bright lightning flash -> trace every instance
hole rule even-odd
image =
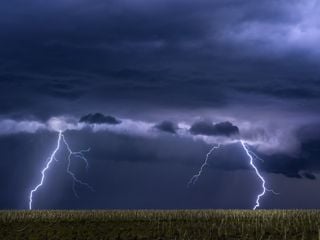
[[[255,166],[253,156],[255,156],[255,154],[252,154],[252,153],[248,148],[246,144],[243,140],[240,140],[240,142],[244,150],[250,161],[250,164],[254,170],[256,174],[261,181],[262,185],[262,191],[261,193],[257,195],[255,207],[254,205],[253,210],[256,210],[256,208],[260,207],[260,199],[265,195],[266,191],[269,191],[275,194],[279,194],[270,189],[266,188],[265,183],[266,185],[266,182],[262,175],[260,173],[257,167]]]
[[[245,142],[246,141],[240,140],[241,145],[249,159],[249,162],[251,166],[254,170],[256,174],[261,181],[262,185],[262,191],[261,193],[257,195],[255,204],[252,210],[256,210],[259,206],[260,208],[260,199],[265,195],[266,191],[269,191],[276,195],[280,194],[275,192],[271,189],[266,188],[266,182],[262,175],[260,173],[254,162],[254,158],[263,161],[263,159],[259,158],[256,154],[251,151],[250,151]],[[203,172],[204,167],[208,165],[208,160],[213,151],[221,147],[219,143],[217,146],[212,147],[208,153],[207,154],[204,162],[201,166],[199,172],[196,174],[189,180],[188,185],[189,186],[196,183],[199,177],[200,177]]]
[[[90,151],[90,149],[84,150],[83,150],[76,152],[72,151],[64,136],[63,131],[59,131],[58,137],[57,144],[54,150],[51,155],[48,159],[45,167],[42,169],[41,174],[41,179],[38,185],[37,185],[30,191],[29,200],[29,209],[32,210],[33,196],[44,183],[46,175],[46,173],[49,169],[53,162],[53,161],[57,161],[56,156],[57,152],[60,150],[62,142],[64,144],[68,152],[68,158],[67,173],[72,177],[73,183],[73,191],[76,197],[78,197],[78,195],[75,188],[76,183],[83,185],[90,189],[92,191],[94,191],[92,187],[88,184],[78,179],[75,175],[71,170],[71,163],[72,157],[74,157],[79,158],[85,162],[86,166],[87,169],[88,167],[88,162],[84,154],[85,153]]]
[[[194,185],[197,181],[198,179],[201,175],[204,169],[208,164],[208,161],[209,157],[212,153],[213,152],[217,149],[220,148],[220,144],[216,145],[218,146],[213,146],[206,155],[205,161],[204,162],[201,166],[199,172],[193,176],[192,177],[189,181],[188,184],[188,188],[190,185]]]

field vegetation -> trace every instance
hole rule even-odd
[[[7,240],[15,239],[28,240],[105,240],[110,239],[118,240],[122,239],[135,240],[142,239],[147,240],[151,239],[164,240],[170,239],[197,240],[215,239],[230,240],[237,239],[260,240],[266,239],[279,240],[283,239],[320,240],[320,211],[310,210],[292,210],[288,211],[280,210],[264,210],[258,211],[236,210],[190,210],[168,211],[154,211],[150,210],[128,211],[99,211],[0,211],[0,240]]]

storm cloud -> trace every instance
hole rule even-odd
[[[206,121],[200,121],[193,124],[190,129],[190,132],[195,135],[200,135],[198,134],[210,136],[216,135],[225,136],[239,135],[239,128],[231,123],[229,122],[224,122],[213,124],[212,122]]]
[[[42,203],[41,207],[136,208],[177,208],[248,207],[247,202],[253,198],[238,194],[240,201],[233,202],[233,190],[243,188],[254,195],[260,186],[252,184],[256,180],[238,141],[242,138],[263,161],[255,159],[257,165],[269,182],[292,195],[280,194],[280,203],[273,205],[266,197],[266,207],[287,207],[288,200],[296,199],[292,207],[319,207],[320,197],[311,199],[317,182],[319,172],[320,74],[320,53],[319,2],[298,0],[290,2],[274,0],[267,1],[181,0],[109,0],[47,1],[31,0],[26,4],[20,0],[5,1],[0,2],[0,149],[2,153],[1,170],[2,194],[0,200],[0,208],[24,208],[20,200],[24,199],[54,143],[57,131],[64,130],[72,145],[91,145],[90,179],[97,188],[97,193],[77,201],[65,191],[52,200],[46,197],[51,188],[45,189],[38,201]],[[190,176],[195,173],[211,146],[220,143],[222,147],[206,169],[206,173],[195,188],[187,190],[183,188]],[[12,186],[16,186],[19,180],[19,191],[11,192]],[[246,185],[236,185],[241,178]],[[8,174],[14,168],[18,175]],[[54,181],[49,181],[51,187],[57,187]],[[299,190],[299,198],[292,193]],[[312,201],[302,206],[304,201]]]
[[[14,0],[0,4],[1,34],[2,43],[0,63],[1,91],[0,106],[3,114],[18,115],[32,114],[43,118],[72,112],[82,115],[89,109],[100,112],[107,107],[117,114],[119,110],[134,106],[142,111],[152,111],[155,107],[182,108],[207,108],[234,105],[271,105],[277,108],[288,105],[297,106],[296,101],[302,101],[305,109],[312,109],[319,100],[319,52],[315,51],[320,34],[317,26],[319,3],[296,1],[291,4],[281,1],[256,2],[222,1],[180,1],[111,1],[105,2],[98,0],[87,2],[83,1],[71,2],[57,1],[45,4],[35,0],[22,8],[20,0]],[[14,98],[8,93],[15,91]],[[21,10],[27,14],[20,14]]]
[[[174,134],[178,133],[176,132],[178,128],[173,122],[168,121],[164,121],[160,123],[155,125],[154,127],[159,130],[165,132],[173,134]]]
[[[112,116],[106,116],[100,113],[96,113],[94,114],[89,114],[84,116],[80,118],[79,122],[82,122],[92,124],[120,124],[121,122],[121,121]]]

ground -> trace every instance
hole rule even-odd
[[[32,240],[78,240],[137,239],[156,239],[160,240],[173,239],[202,239],[223,239],[227,240],[240,239],[260,240],[267,239],[303,239],[307,240],[320,239],[320,211],[312,210],[263,210],[259,211],[241,210],[190,210],[168,211],[139,210],[121,211],[113,210],[107,211],[96,210],[92,211],[0,211],[0,239],[7,240],[15,239]]]

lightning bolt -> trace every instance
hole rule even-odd
[[[251,166],[254,170],[261,182],[262,192],[257,195],[255,203],[253,210],[256,210],[259,206],[260,208],[260,199],[264,196],[267,191],[271,192],[277,195],[280,194],[276,192],[271,189],[269,189],[264,185],[266,185],[266,181],[265,180],[259,171],[254,162],[254,158],[263,161],[265,161],[259,157],[249,149],[244,140],[240,140],[240,143],[246,154],[249,160],[249,162]],[[190,179],[188,183],[188,187],[196,183],[198,179],[202,174],[204,169],[208,164],[208,160],[210,156],[216,149],[220,148],[220,144],[216,145],[218,146],[213,146],[206,155],[205,162],[201,165],[200,169],[197,174],[196,174]]]
[[[198,179],[201,175],[204,169],[208,164],[208,161],[209,157],[212,153],[213,152],[217,149],[220,148],[220,144],[216,145],[218,146],[213,146],[206,155],[205,161],[204,162],[201,166],[199,171],[198,172],[198,173],[193,176],[192,177],[189,181],[188,184],[188,188],[190,185],[194,185],[197,181]]]
[[[65,145],[68,152],[68,158],[67,172],[71,177],[73,180],[73,191],[76,197],[78,197],[78,195],[75,188],[76,183],[83,185],[90,189],[92,191],[94,191],[92,187],[88,184],[78,179],[75,175],[71,170],[71,163],[72,157],[74,157],[79,158],[85,162],[86,166],[87,169],[89,167],[88,162],[84,154],[85,153],[90,151],[90,149],[84,150],[83,150],[76,152],[72,151],[69,145],[64,136],[63,131],[59,131],[57,142],[56,146],[52,153],[48,159],[46,164],[44,168],[42,169],[41,174],[41,179],[38,185],[37,185],[30,191],[29,198],[29,207],[30,211],[32,209],[33,197],[40,187],[43,186],[46,177],[46,173],[50,168],[51,164],[52,166],[53,161],[58,161],[56,157],[57,152],[60,150],[62,142]]]
[[[250,164],[253,169],[260,180],[261,182],[262,191],[261,193],[257,195],[255,205],[252,210],[256,210],[259,206],[260,208],[260,199],[265,195],[266,191],[269,191],[276,195],[280,194],[275,192],[271,189],[266,188],[266,182],[262,175],[261,174],[258,169],[255,165],[254,161],[254,157],[261,159],[258,157],[253,153],[249,150],[246,144],[243,140],[240,140],[241,145],[243,148],[250,161]]]

